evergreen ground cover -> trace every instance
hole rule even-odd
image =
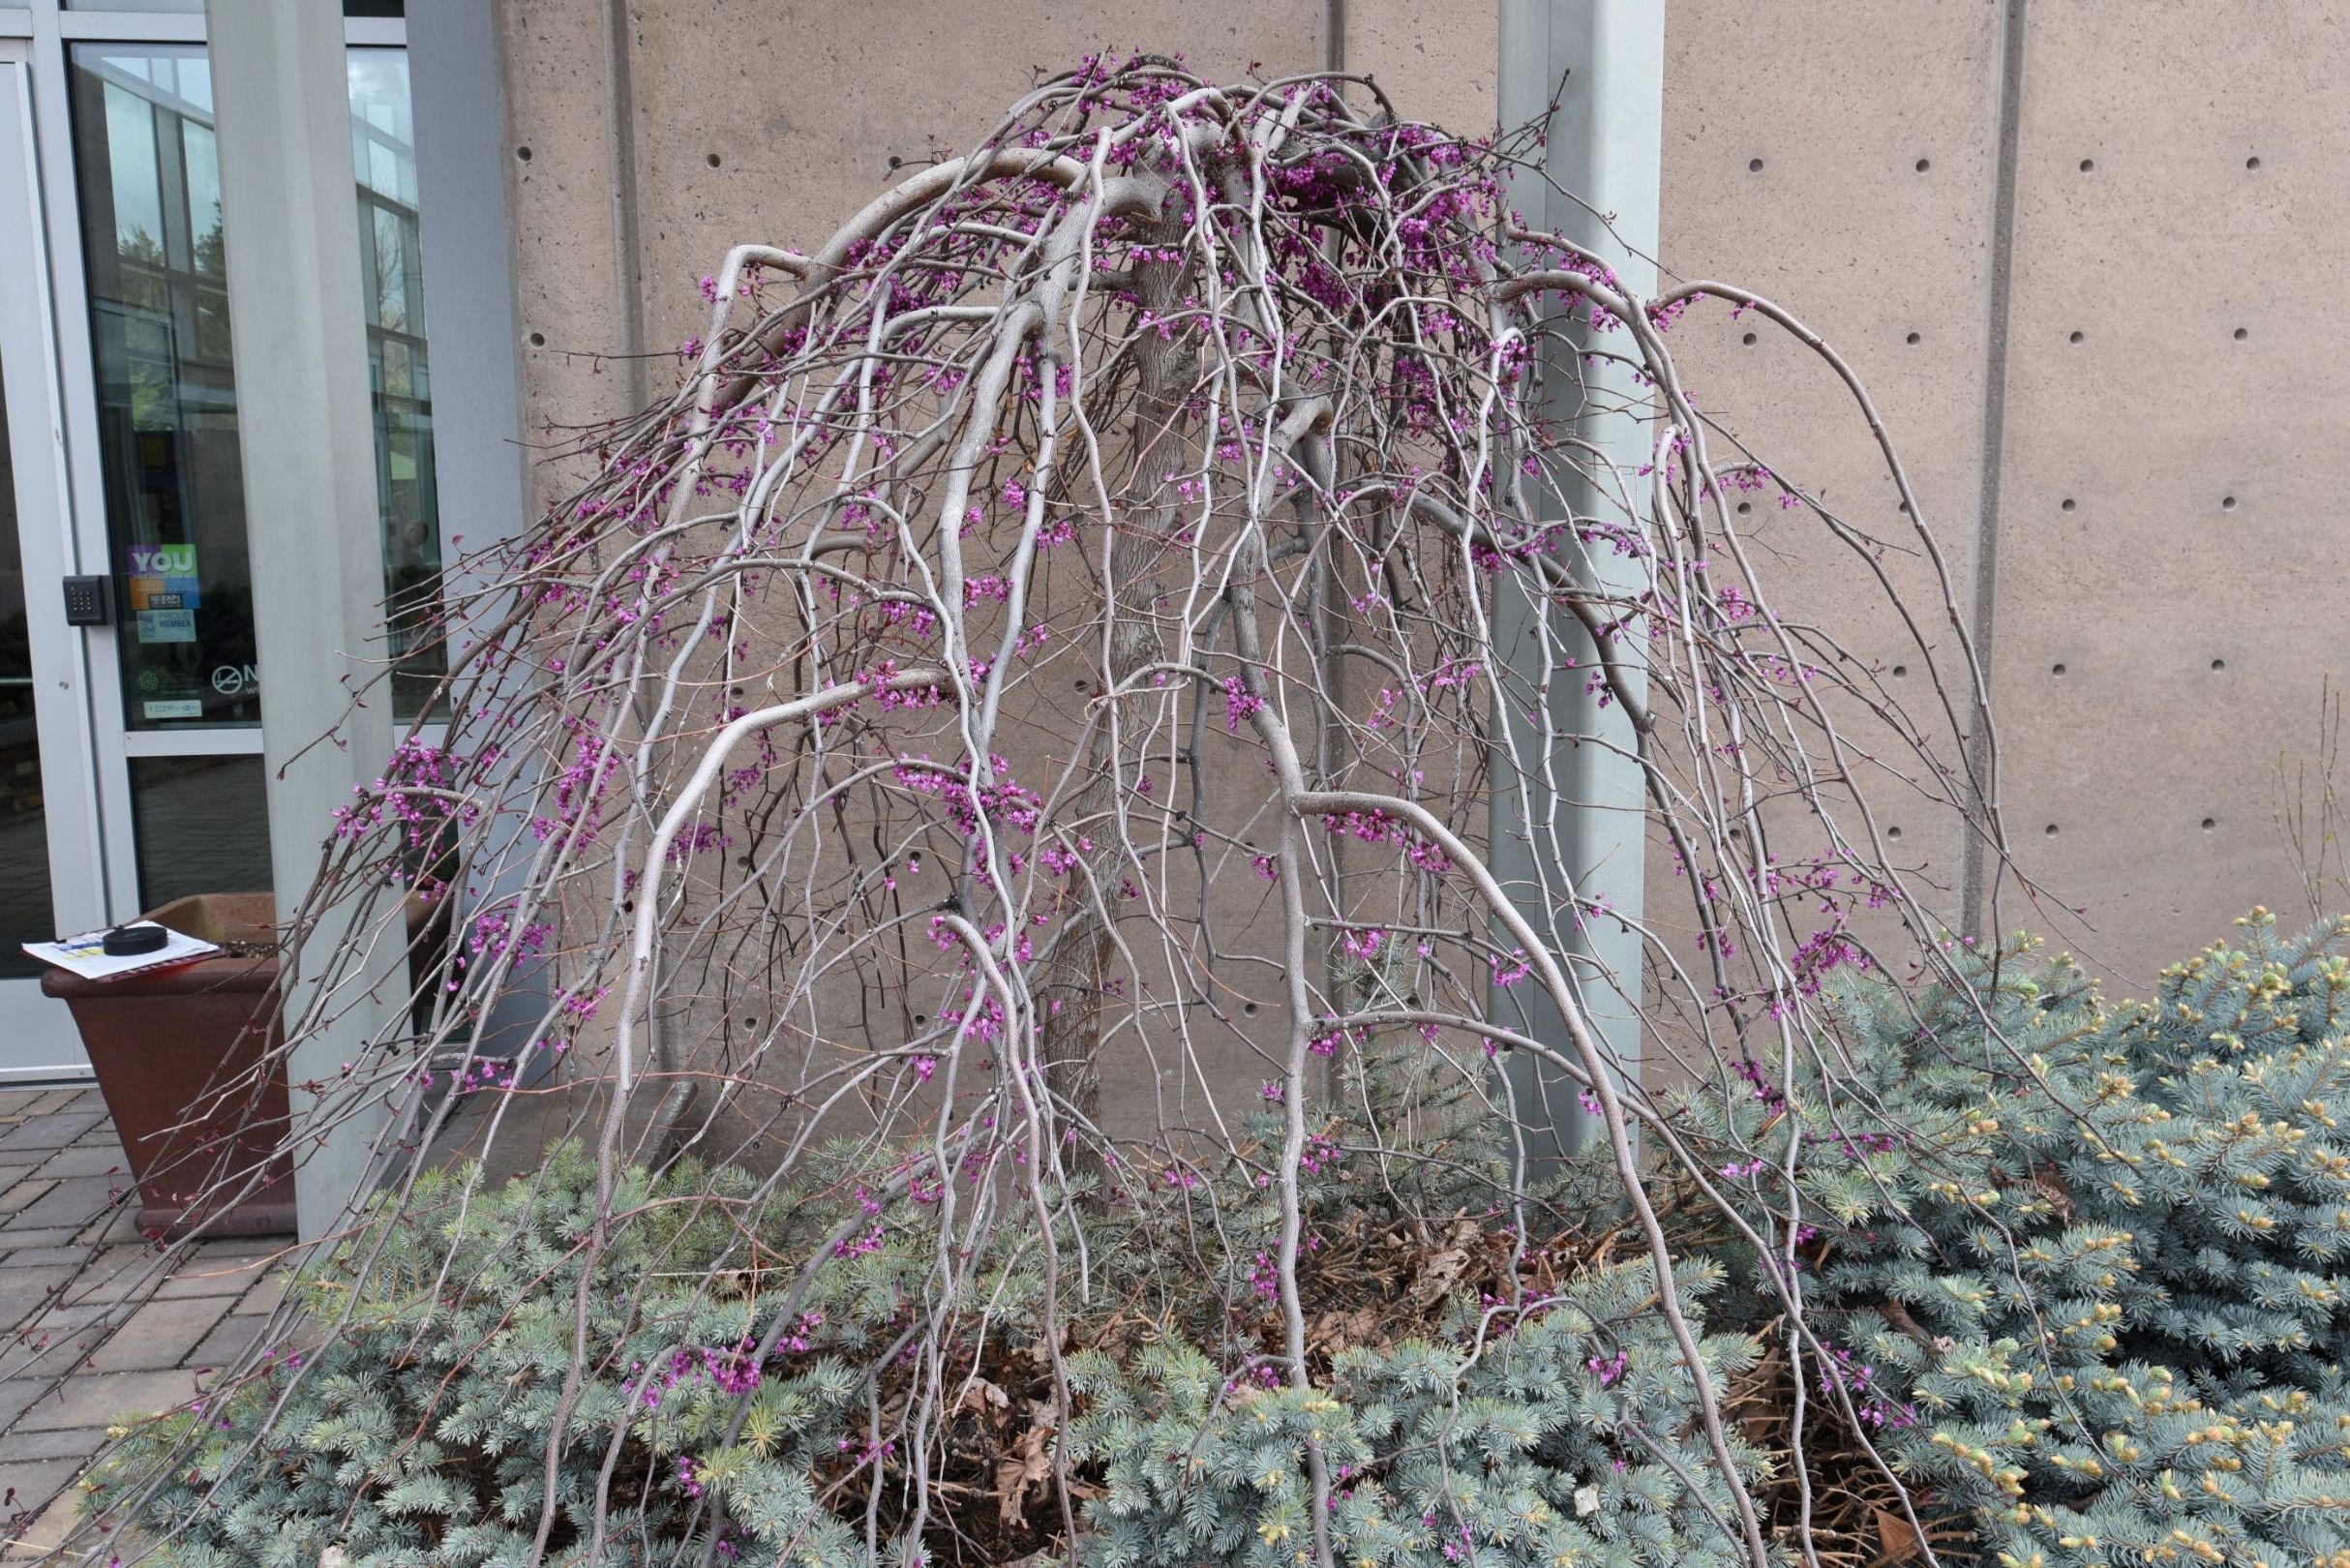
[[[1279,1208],[1250,1160],[1130,1172],[1084,1197],[1084,1304],[1054,1344],[1034,1246],[975,1260],[974,1312],[931,1324],[919,1287],[958,1210],[920,1149],[878,1191],[855,1150],[783,1190],[738,1170],[625,1171],[614,1237],[583,1282],[580,1239],[596,1215],[594,1165],[576,1150],[496,1192],[464,1168],[432,1176],[302,1280],[315,1349],[257,1365],[203,1407],[135,1431],[109,1462],[98,1495],[190,1567],[316,1564],[334,1547],[354,1566],[525,1563],[543,1535],[547,1562],[851,1563],[913,1539],[930,1564],[1066,1555],[1093,1564],[1445,1564],[1710,1568],[1742,1554],[1644,1259],[1598,1164],[1575,1161],[1515,1203],[1512,1145],[1466,1078],[1436,1070],[1410,1034],[1354,1055],[1315,1137],[1304,1202],[1311,1387],[1288,1384],[1269,1267]],[[1659,1176],[1686,1310],[1736,1417],[1740,1461],[1788,1562],[2350,1564],[2350,1404],[2341,1383],[2350,1225],[2350,964],[2341,921],[2291,936],[2256,911],[2234,937],[2166,973],[2150,1002],[2108,1004],[2074,967],[2017,943],[1963,960],[1964,982],[1915,994],[1848,976],[1828,995],[1835,1062],[1726,1063],[1749,1092],[1696,1089],[1657,1108],[1706,1178]],[[922,1380],[903,1351],[918,1332],[945,1335],[959,1379]],[[547,1508],[549,1432],[567,1430]],[[1313,1539],[1316,1489],[1328,1493],[1328,1542]],[[910,1453],[891,1434],[910,1427],[941,1435]]]

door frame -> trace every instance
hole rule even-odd
[[[56,329],[58,318],[39,153],[33,50],[24,40],[0,37],[0,374],[4,374],[39,742],[55,934],[73,934],[105,923],[111,902],[101,806],[90,647],[65,621],[58,580],[86,568],[68,461],[67,397]],[[87,1076],[87,1062],[65,1004],[42,996],[38,979],[0,980],[0,1082]]]

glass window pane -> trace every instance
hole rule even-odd
[[[196,46],[80,45],[72,49],[73,90],[109,529],[121,618],[118,635],[128,724],[142,729],[257,723],[258,698],[228,322],[220,286],[223,240],[208,67]]]
[[[263,764],[258,756],[136,758],[129,763],[142,910],[152,910],[173,899],[195,893],[266,891],[272,889]]]
[[[107,84],[104,90],[106,127],[118,248],[124,253],[161,258],[163,228],[160,180],[154,145],[153,110],[144,99],[117,85]]]
[[[71,55],[107,507],[122,619],[118,635],[128,725],[136,730],[257,724],[261,692],[253,624],[209,65],[200,46],[77,44]],[[404,48],[348,50],[358,228],[374,397],[378,503],[396,713],[405,718],[420,710],[446,663],[432,627],[441,591],[407,61]]]
[[[0,393],[0,979],[36,975],[43,966],[21,953],[20,943],[54,939],[51,875],[36,721],[24,579],[21,564],[15,485],[4,395]]]
[[[225,256],[222,244],[220,188],[215,136],[210,127],[185,120],[181,127],[194,235],[192,266],[200,276],[225,280]]]
[[[360,234],[368,322],[391,654],[397,661],[394,689],[396,716],[412,717],[431,698],[434,683],[445,670],[445,651],[432,629],[440,602],[441,554],[436,486],[408,61],[405,49],[368,47],[348,50],[354,162],[359,183]]]

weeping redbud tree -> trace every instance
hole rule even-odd
[[[1773,302],[1708,281],[1638,298],[1593,252],[1520,223],[1509,196],[1540,180],[1535,134],[1474,141],[1403,118],[1360,76],[1216,83],[1140,57],[1043,82],[974,150],[900,178],[816,249],[727,252],[676,394],[581,444],[594,476],[451,599],[443,744],[411,739],[338,829],[304,922],[359,914],[345,979],[399,948],[404,899],[454,910],[407,1011],[319,1095],[295,1141],[390,1110],[350,1243],[224,1383],[265,1413],[235,1448],[253,1463],[321,1442],[276,1426],[336,1374],[279,1353],[357,1331],[377,1302],[472,1344],[379,1438],[469,1487],[514,1561],[1142,1559],[1146,1493],[1182,1518],[1218,1421],[1252,1419],[1279,1450],[1231,1545],[1206,1518],[1166,1560],[1513,1559],[1553,1531],[1616,1527],[1595,1499],[1631,1465],[1678,1491],[1684,1560],[1762,1563],[1816,1525],[1803,1445],[1826,1422],[1858,1451],[1878,1506],[1916,1522],[1803,1302],[1798,1136],[1700,1151],[1664,1106],[1664,1076],[1734,1100],[1837,1067],[1818,992],[1832,971],[1946,972],[1944,928],[1891,858],[1870,787],[1999,845],[1988,785],[1961,763],[1988,715],[1935,547],[1878,416],[1846,362]],[[1883,541],[1736,445],[1690,401],[1668,343],[1709,311],[1800,343],[1845,387],[1913,522]],[[1511,1527],[1475,1512],[1495,1472],[1463,1390],[1550,1321],[1591,1399],[1642,1374],[1679,1403],[1602,1432],[1613,1460]],[[1914,713],[1829,628],[1777,607],[1790,558],[1852,561],[1930,697]],[[1571,763],[1593,756],[1639,791],[1650,896],[1637,915],[1580,884]],[[1341,1410],[1359,1356],[1409,1341],[1447,1344],[1432,1425],[1384,1450]],[[1710,1344],[1678,1236],[1707,1229],[1749,1253],[1774,1327],[1743,1359]],[[429,1174],[455,1142],[489,1157],[552,1120],[580,1152],[519,1161],[550,1192],[567,1160],[581,1189],[559,1224],[493,1200],[488,1165]],[[378,1486],[359,1464],[316,1541],[356,1543],[366,1507],[457,1561],[459,1503]],[[498,1398],[535,1400],[527,1434],[458,1464],[489,1416],[460,1386],[527,1329],[537,1349]],[[1766,1349],[1794,1414],[1759,1438],[1730,1382]],[[1561,935],[1599,921],[1635,935],[1642,973],[1617,973]],[[186,1481],[212,1507],[237,1491],[219,1435]],[[1179,1421],[1177,1340],[1204,1358],[1204,1401]],[[437,1246],[413,1252],[367,1214],[429,1214]],[[287,1025],[288,1053],[337,1016],[331,982]],[[1941,600],[1913,618],[1892,586],[1891,556]],[[1626,1068],[1625,1018],[1648,1040],[1646,1076]]]

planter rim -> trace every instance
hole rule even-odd
[[[220,957],[204,959],[168,969],[111,980],[94,980],[53,968],[45,971],[41,983],[45,996],[63,999],[134,995],[145,996],[253,992],[265,992],[275,985],[279,969],[277,958]]]

